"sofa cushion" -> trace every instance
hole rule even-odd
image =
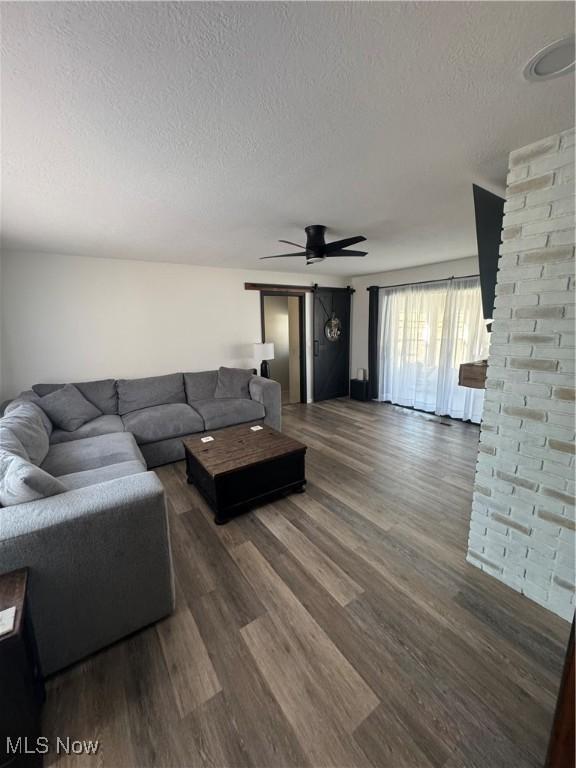
[[[117,406],[117,400],[116,383],[115,379],[104,379],[73,384],[89,402],[96,406],[102,413],[112,415],[118,413]],[[46,384],[42,383],[33,385],[33,390],[38,396],[42,397],[66,386],[65,384]]]
[[[25,458],[35,465],[40,465],[46,457],[49,447],[49,436],[44,424],[41,410],[31,402],[25,402],[7,413],[0,421],[0,447],[6,450],[14,450],[11,446],[12,436],[17,439],[24,449],[25,453]]]
[[[151,407],[129,413],[122,417],[125,430],[133,434],[138,444],[143,444],[204,431],[204,423],[202,418],[193,408],[186,404],[173,403]]]
[[[0,505],[5,507],[37,500],[66,491],[66,486],[57,479],[39,467],[19,456],[4,450],[0,450]]]
[[[195,400],[202,400],[214,397],[218,378],[218,371],[203,371],[201,372],[194,372],[184,373],[184,379],[187,402],[191,403]]]
[[[0,450],[14,454],[28,461],[29,459],[27,452],[20,441],[10,429],[2,425],[2,421],[0,419]]]
[[[216,429],[250,421],[257,421],[265,418],[265,410],[263,405],[250,399],[238,398],[220,398],[194,402],[192,407],[203,417],[206,430]]]
[[[117,415],[102,415],[86,423],[73,432],[59,429],[55,429],[52,434],[50,440],[51,444],[72,441],[89,437],[124,431],[124,426],[121,417]]]
[[[182,372],[168,375],[134,379],[121,379],[117,381],[118,399],[118,413],[122,415],[153,406],[174,403],[185,403],[186,399],[184,387],[184,380]]]
[[[15,399],[8,402],[5,407],[4,414],[5,415],[17,408],[24,403],[32,402],[32,403],[36,404],[40,397],[32,390],[26,390],[19,394]],[[39,408],[45,428],[49,436],[53,429],[52,423],[47,414]]]
[[[125,432],[120,432],[51,445],[47,456],[42,466],[44,470],[57,477],[64,475],[111,465],[123,462],[136,460],[144,461],[133,435]]]
[[[132,460],[94,469],[82,471],[60,476],[57,480],[65,486],[67,490],[73,490],[117,479],[138,473],[147,471],[146,465],[143,461],[137,460]]]
[[[45,411],[55,426],[68,431],[75,431],[85,423],[102,415],[101,411],[86,399],[74,385],[69,384],[64,387],[42,397],[36,403]]]
[[[152,443],[142,444],[140,448],[147,465],[148,470],[168,463],[172,463],[183,460],[185,457],[183,441],[183,437],[177,437],[159,441]]]
[[[220,367],[218,371],[218,378],[214,398],[250,398],[249,383],[254,374],[251,370],[232,368]]]

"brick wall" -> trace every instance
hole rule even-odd
[[[504,221],[486,391],[469,536],[467,560],[523,594],[569,620],[574,612],[574,548],[575,544],[574,483],[574,241],[574,130],[550,137],[510,153]]]

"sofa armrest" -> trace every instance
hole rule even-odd
[[[264,422],[277,430],[281,430],[281,387],[279,383],[273,380],[258,376],[253,376],[249,383],[249,387],[251,398],[256,401],[261,403],[265,409],[265,417]]]
[[[170,613],[173,608],[174,596],[171,556],[164,489],[154,472],[146,472],[71,491],[37,501],[0,509],[0,573],[28,566],[30,607],[44,674],[52,673]]]

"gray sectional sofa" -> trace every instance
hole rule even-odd
[[[171,374],[137,379],[111,379],[74,384],[86,399],[102,412],[74,431],[54,428],[49,442],[54,444],[110,434],[128,432],[134,436],[149,469],[184,458],[182,438],[188,435],[251,421],[261,420],[277,429],[281,427],[281,392],[277,382],[254,375],[249,371],[222,368],[218,371]],[[31,391],[24,392],[7,407],[12,409],[23,400],[33,402],[62,388],[64,384],[35,384]]]
[[[184,458],[182,440],[185,436],[245,422],[261,421],[280,429],[280,385],[246,371],[222,368],[218,371],[172,374],[141,379],[104,380],[74,384],[38,384],[8,404],[0,424],[0,574],[23,566],[30,569],[30,605],[44,674],[50,674],[136,630],[171,613],[174,599],[169,535],[163,486],[151,468]]]

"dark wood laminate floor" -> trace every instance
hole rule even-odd
[[[183,462],[159,469],[170,503],[178,607],[175,615],[55,677],[49,684],[45,718],[45,734],[101,740],[98,757],[60,758],[59,764],[113,767],[144,766],[252,767],[325,766],[391,768],[518,768],[542,766],[569,625],[465,562],[465,555],[478,432],[476,427],[382,405],[341,401],[285,407],[283,430],[307,444],[308,489],[217,528],[197,491],[186,484]]]

